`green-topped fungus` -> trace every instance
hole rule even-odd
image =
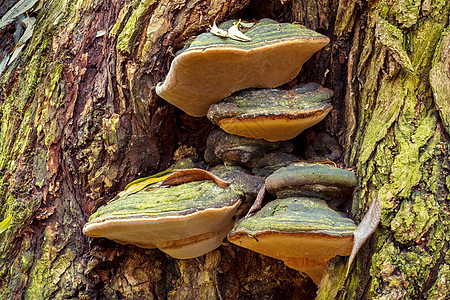
[[[254,210],[259,209],[264,191],[264,186],[261,190],[251,210],[250,214],[238,222],[228,236],[229,241],[238,245],[277,259],[283,260],[287,266],[306,273],[316,284],[320,282],[328,260],[338,255],[345,256],[351,255],[349,261],[349,267],[358,250],[377,227],[381,216],[381,204],[377,197],[373,201],[368,212],[357,228],[352,220],[343,216],[328,206],[326,201],[336,197],[341,193],[348,197],[356,185],[356,179],[352,172],[321,164],[295,163],[278,170],[266,178],[265,186],[268,190],[279,198],[269,203],[256,213],[252,214]]]
[[[271,201],[255,214],[238,222],[228,236],[228,240],[233,243],[270,257],[285,261],[286,265],[305,273],[317,284],[321,279],[328,260],[338,255],[347,256],[351,254],[353,243],[353,236],[356,226],[352,220],[341,216],[340,214],[328,207],[325,201],[317,198],[294,197]]]
[[[293,196],[306,196],[317,197],[326,200],[332,200],[336,198],[349,198],[353,191],[357,183],[355,174],[353,172],[330,165],[315,163],[297,162],[279,169],[266,178],[266,187],[269,192],[279,198],[283,198]]]
[[[262,89],[246,90],[237,92],[218,103],[211,106],[208,111],[207,116],[214,124],[218,125],[226,132],[237,135],[258,139],[264,139],[268,141],[275,141],[288,140],[294,138],[306,129],[316,124],[325,118],[332,108],[330,101],[333,94],[331,90],[324,88],[316,83],[308,83],[299,85],[289,90],[273,89]]]
[[[90,218],[88,223],[84,226],[83,231],[86,235],[94,237],[104,237],[125,244],[132,244],[145,248],[157,248],[174,257],[183,259],[196,257],[204,254],[218,247],[234,224],[233,217],[243,198],[243,193],[232,185],[219,183],[224,187],[219,187],[217,179],[204,177],[206,171],[183,170],[166,177],[163,182],[152,183],[148,186],[131,193],[127,193],[99,209]],[[199,176],[192,176],[196,171]],[[204,179],[215,179],[215,182]]]
[[[292,80],[299,72],[303,64],[316,52],[325,46],[330,41],[327,37],[297,24],[279,23],[269,19],[263,19],[243,33],[251,40],[249,41],[241,41],[217,36],[209,32],[201,34],[184,48],[173,60],[168,74],[163,82],[157,85],[156,92],[159,96],[192,116],[199,117],[204,116],[211,104],[216,103],[236,91],[248,88],[271,88],[279,86]],[[220,25],[219,29],[228,30],[236,21],[231,20]]]

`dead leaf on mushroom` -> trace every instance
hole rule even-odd
[[[239,23],[237,23],[229,28],[228,31],[228,36],[233,39],[236,40],[246,42],[251,41],[251,38],[247,36],[240,31],[239,30],[238,25],[239,27]]]
[[[214,21],[213,24],[211,27],[210,32],[215,35],[221,37],[225,37],[225,39],[228,35],[228,31],[223,30],[217,27],[216,23]]]
[[[9,227],[11,223],[12,217],[12,215],[10,215],[2,221],[0,223],[0,233],[1,233],[7,230]]]
[[[213,25],[211,27],[210,32],[215,35],[221,37],[234,39],[234,40],[246,42],[251,41],[251,38],[242,33],[239,29],[239,26],[242,26],[248,28],[252,27],[253,25],[252,23],[242,22],[240,20],[236,22],[227,30],[219,29],[214,21]]]
[[[149,186],[162,181],[168,177],[171,173],[175,172],[175,170],[167,169],[169,170],[166,170],[150,176],[137,179],[128,184],[123,191],[119,193],[112,199],[107,203],[110,203],[116,200],[121,197],[124,197],[129,195],[140,191],[148,187]]]
[[[228,187],[232,183],[223,180],[217,176],[207,171],[200,169],[194,168],[192,169],[187,169],[178,171],[170,175],[162,182],[160,186],[173,186],[183,184],[188,182],[206,180],[214,180],[220,188]]]

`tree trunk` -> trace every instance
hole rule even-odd
[[[213,127],[205,118],[191,118],[155,95],[154,86],[163,79],[176,52],[188,38],[203,32],[213,23],[233,18],[256,19],[268,17],[285,22],[298,22],[331,38],[332,42],[304,66],[298,81],[314,81],[334,90],[333,109],[325,124],[316,128],[339,138],[344,149],[342,162],[349,167],[357,167],[358,188],[353,198],[352,214],[358,222],[377,192],[382,202],[382,221],[374,236],[360,251],[349,275],[345,276],[347,258],[337,258],[330,263],[317,293],[321,299],[346,298],[353,299],[370,298],[391,299],[448,297],[449,258],[446,254],[449,238],[446,228],[450,221],[447,211],[449,180],[446,176],[449,168],[448,145],[450,129],[450,111],[448,107],[450,79],[449,1],[356,2],[347,0],[293,1],[246,0],[188,1],[169,0],[117,1],[82,0],[74,1],[44,1],[29,15],[37,18],[33,34],[16,61],[7,67],[1,77],[0,114],[0,217],[13,216],[11,227],[0,236],[0,277],[1,299],[262,299],[312,299],[318,290],[307,277],[277,261],[227,243],[198,259],[176,260],[157,250],[147,250],[102,239],[92,239],[82,235],[82,228],[91,213],[111,199],[132,180],[166,169],[183,148],[202,159],[205,138]],[[13,52],[15,25],[11,24],[0,30],[0,56]],[[0,8],[12,6],[0,0]]]
[[[330,266],[329,271],[321,284],[318,299],[356,299],[365,298],[388,299],[449,299],[449,257],[447,253],[449,238],[448,229],[449,221],[448,206],[450,182],[447,176],[449,167],[448,143],[449,125],[450,74],[449,1],[424,1],[398,2],[389,7],[384,0],[344,12],[353,22],[353,34],[347,67],[346,104],[346,146],[345,163],[356,166],[359,188],[353,199],[352,213],[359,219],[377,193],[382,202],[382,216],[380,225],[373,238],[362,250],[348,277],[342,276],[345,266],[340,259]],[[349,33],[336,27],[338,39]]]

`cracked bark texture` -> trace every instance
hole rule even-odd
[[[335,31],[336,40],[344,39],[351,33],[351,49],[348,56],[345,102],[346,133],[345,140],[345,163],[357,169],[358,189],[353,198],[352,214],[359,221],[377,192],[382,202],[382,216],[380,225],[371,240],[360,253],[348,277],[342,276],[345,264],[343,259],[331,263],[318,291],[318,299],[448,299],[450,295],[449,286],[450,275],[449,270],[450,257],[447,252],[449,244],[449,154],[449,90],[450,82],[449,1],[397,1],[388,6],[385,0],[354,5],[351,10],[339,11]],[[348,21],[340,22],[340,16]]]
[[[447,209],[450,181],[446,176],[449,168],[448,149],[450,113],[448,109],[450,78],[449,5],[448,1],[390,1],[358,2],[343,0],[300,1],[236,0],[137,1],[55,0],[42,2],[42,8],[36,12],[36,28],[18,60],[6,69],[0,78],[0,217],[13,216],[12,227],[0,236],[0,299],[310,299],[316,297],[316,289],[310,280],[280,262],[226,243],[218,249],[197,259],[175,260],[156,250],[146,250],[101,239],[90,239],[82,234],[82,227],[92,212],[112,198],[132,180],[165,169],[173,160],[177,149],[193,149],[200,157],[205,148],[204,141],[213,126],[204,118],[191,118],[156,96],[154,88],[164,77],[176,52],[188,38],[205,31],[214,19],[218,22],[233,18],[254,19],[268,17],[285,22],[298,22],[331,38],[331,43],[304,65],[297,81],[315,81],[335,91],[333,112],[319,128],[339,139],[344,150],[343,164],[356,168],[359,182],[352,209],[355,220],[360,220],[375,194],[379,193],[383,208],[381,226],[359,253],[348,277],[344,277],[346,258],[337,258],[331,263],[317,292],[318,298],[381,299],[423,298],[448,299],[449,259],[447,253],[449,219]],[[10,53],[13,48],[14,23],[0,30],[0,54]],[[0,0],[0,7],[11,4]]]

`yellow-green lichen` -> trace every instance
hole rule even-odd
[[[143,27],[145,22],[150,16],[149,11],[154,3],[157,1],[154,0],[147,0],[143,1],[135,1],[133,4],[133,10],[130,16],[126,21],[126,23],[117,38],[117,45],[116,47],[118,51],[129,54],[133,52],[134,47],[134,43],[136,39],[142,32]],[[118,30],[118,24],[117,22],[113,30],[115,35]]]
[[[423,236],[436,221],[439,211],[439,205],[436,201],[433,195],[416,195],[411,202],[405,199],[401,204],[399,210],[396,214],[391,223],[391,230],[392,228],[394,238],[400,243],[405,244],[416,241],[419,237]]]
[[[448,98],[450,94],[450,79],[447,74],[450,70],[450,53],[448,50],[450,46],[450,27],[447,27],[445,31],[441,34],[441,39],[437,45],[432,64],[432,68],[429,73],[430,81],[433,93],[433,98],[447,133],[450,133],[450,105],[448,105]]]
[[[217,299],[216,276],[217,268],[219,268],[221,258],[220,251],[215,250],[205,254],[202,263],[198,263],[198,260],[177,260],[177,265],[180,275],[176,284],[172,284],[170,287],[171,290],[168,294],[168,299],[189,299],[193,298],[202,299]],[[192,278],[192,272],[186,271],[193,268],[199,269],[194,273],[196,278]],[[195,296],[193,293],[195,290]]]
[[[42,255],[35,265],[30,274],[30,285],[25,294],[23,299],[48,299],[60,288],[58,284],[60,282],[62,274],[72,265],[74,260],[76,257],[76,253],[68,249],[62,254],[57,253],[55,248],[51,244],[46,244],[42,249]]]
[[[442,300],[449,299],[450,297],[450,267],[447,259],[447,263],[443,265],[439,268],[439,271],[436,279],[433,285],[429,291],[428,292],[427,299],[430,300]]]
[[[398,63],[407,71],[413,73],[414,69],[412,65],[408,55],[404,48],[405,39],[401,30],[396,27],[380,17],[376,26],[376,30],[375,34],[377,41],[381,43],[391,54]]]
[[[50,72],[49,79],[50,77],[49,85],[45,89],[45,96],[50,99],[51,99],[50,103],[54,108],[58,108],[62,106],[64,93],[63,92],[64,86],[64,82],[61,80],[64,66],[60,63],[54,62],[49,67],[49,74]]]
[[[376,243],[370,263],[358,253],[356,268],[352,271],[344,288],[336,294],[339,299],[373,298],[380,299],[412,299],[430,296],[436,299],[448,299],[448,263],[445,258],[449,242],[448,234],[449,218],[445,203],[449,198],[450,181],[446,175],[448,160],[446,136],[440,124],[443,112],[435,107],[436,97],[445,98],[430,89],[427,80],[432,64],[442,60],[441,53],[444,29],[448,24],[450,8],[447,1],[398,1],[391,7],[382,2],[375,3],[368,11],[364,40],[360,44],[358,64],[352,72],[356,75],[355,84],[359,84],[358,96],[359,124],[348,162],[356,164],[360,188],[353,204],[353,213],[359,218],[370,200],[377,192],[382,202],[381,226],[372,240]],[[445,86],[442,75],[436,75],[431,81],[437,89]],[[388,70],[392,61],[403,67],[394,66],[395,72]],[[436,74],[442,74],[442,67],[435,65]],[[359,268],[364,271],[360,277]],[[438,52],[433,60],[436,48]]]

